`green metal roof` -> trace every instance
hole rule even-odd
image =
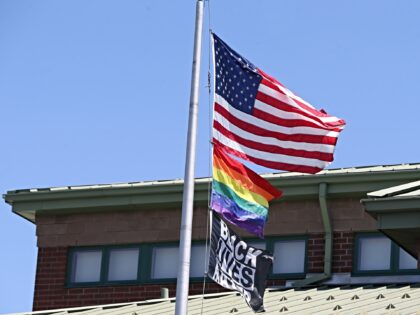
[[[36,213],[51,213],[58,214],[80,212],[133,209],[153,209],[167,207],[180,207],[182,200],[183,180],[170,180],[109,184],[23,189],[8,191],[3,197],[12,207],[12,211],[34,223]],[[325,182],[328,186],[328,198],[343,197],[364,197],[368,192],[412,181],[420,181],[420,163],[395,165],[345,168],[326,170],[314,175],[287,172],[262,175],[285,193],[279,202],[292,199],[299,199],[318,198],[319,184]],[[195,204],[207,205],[208,199],[210,178],[198,178],[195,184]]]
[[[285,290],[271,289],[266,290],[264,301],[266,314],[348,314],[420,314],[420,287],[404,286],[383,287],[342,287],[328,288],[324,287],[301,290],[291,289]],[[167,314],[174,314],[175,306],[175,298],[139,302],[63,309],[23,313],[19,315],[64,315],[68,314],[79,315],[118,315],[126,314],[135,315],[146,314],[150,315]],[[204,314],[208,315],[217,314],[254,314],[239,295],[234,292],[211,294],[200,296],[190,296],[188,303],[188,315]]]

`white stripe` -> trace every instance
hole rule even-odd
[[[309,122],[319,126],[320,128],[324,128],[324,125],[318,121],[310,118],[298,113],[284,111],[276,108],[263,102],[256,99],[255,102],[255,108],[256,108],[267,113],[276,117],[277,117],[288,120],[301,120]]]
[[[331,162],[320,161],[322,160],[301,157],[297,157],[288,155],[278,154],[252,149],[238,143],[226,137],[222,134],[217,131],[218,130],[213,129],[213,134],[214,138],[226,146],[231,148],[244,154],[252,157],[268,161],[284,163],[297,165],[301,165],[315,167],[323,169]]]
[[[302,108],[299,104],[295,102],[291,96],[292,95],[285,95],[261,83],[259,86],[258,90],[263,93],[274,98],[279,100],[308,114],[312,116],[315,116],[314,114],[304,108]],[[332,116],[325,116],[327,117],[320,116],[316,116],[319,119],[326,123],[335,122],[339,120],[341,120],[336,117]],[[316,110],[313,106],[304,101],[298,97],[294,96],[296,98],[303,103],[312,108]]]
[[[285,87],[281,85],[274,82],[268,78],[265,78],[269,81],[275,85],[289,97],[293,99],[296,99],[304,104],[309,107],[316,110],[312,105],[292,92],[292,91]]]
[[[258,127],[269,130],[275,132],[292,135],[297,134],[314,135],[318,135],[331,137],[335,138],[338,137],[339,133],[334,131],[330,131],[311,127],[286,127],[271,123],[261,119],[257,118],[238,110],[229,104],[221,95],[215,94],[215,101],[229,112],[234,116],[243,121]]]
[[[283,148],[309,151],[314,152],[333,153],[335,146],[326,144],[319,144],[300,142],[279,140],[275,138],[271,137],[266,137],[253,134],[240,128],[236,126],[230,122],[220,114],[216,112],[214,114],[214,119],[220,123],[224,128],[228,130],[232,133],[237,135],[243,138],[264,144],[272,145]]]

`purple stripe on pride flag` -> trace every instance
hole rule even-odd
[[[263,238],[264,227],[265,223],[265,218],[257,215],[254,213],[249,212],[239,207],[236,203],[213,190],[212,191],[211,202],[210,206],[213,210],[222,215],[224,219],[233,224],[248,231],[249,232]]]

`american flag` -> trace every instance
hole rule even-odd
[[[328,115],[324,110],[320,111],[293,93],[274,78],[267,74],[237,53],[217,36],[213,34],[215,61],[215,84],[213,134],[213,142],[223,147],[229,153],[259,165],[274,169],[307,173],[318,173],[333,161],[333,155],[338,136],[345,125],[345,121],[336,117]]]

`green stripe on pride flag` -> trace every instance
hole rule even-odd
[[[227,186],[215,180],[213,180],[213,190],[222,195],[236,203],[239,207],[246,211],[254,213],[261,216],[266,217],[268,213],[268,209],[265,207],[261,205],[247,201],[238,196],[236,193]]]

